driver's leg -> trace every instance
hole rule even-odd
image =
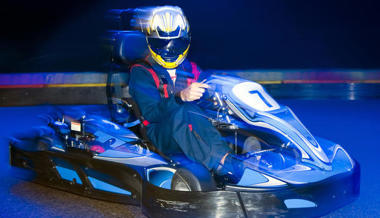
[[[218,131],[210,122],[199,107],[193,104],[187,104],[185,103],[163,123],[157,124],[151,124],[150,128],[148,128],[148,135],[160,151],[168,155],[174,153],[183,152],[189,159],[201,163],[211,171],[215,172],[220,176],[226,176],[231,178],[227,181],[236,182],[240,179],[243,169],[241,161],[235,158],[235,155],[231,154],[231,150]]]
[[[173,132],[172,136],[186,156],[191,159],[201,163],[210,170],[215,170],[224,155],[230,151],[230,149],[226,143],[222,139],[220,133],[216,130],[205,116],[201,109],[192,103],[185,103],[170,117],[169,121],[173,128]]]

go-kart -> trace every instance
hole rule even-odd
[[[197,103],[204,109],[205,114],[235,151],[245,157],[243,178],[236,184],[228,184],[214,178],[213,173],[182,155],[167,156],[155,151],[153,145],[131,130],[140,124],[138,119],[121,125],[99,116],[73,111],[53,113],[45,116],[46,125],[38,136],[26,138],[15,138],[10,142],[11,165],[31,170],[35,174],[34,181],[56,188],[82,195],[117,202],[141,205],[145,214],[152,217],[163,216],[241,217],[262,216],[320,216],[355,199],[359,193],[359,166],[341,146],[324,139],[313,137],[289,108],[278,104],[259,84],[233,77],[221,76],[211,76],[208,80],[210,97]],[[132,107],[131,102],[113,99],[113,106],[127,110]],[[118,110],[113,113],[126,113],[126,111]]]
[[[10,142],[10,161],[12,166],[23,168],[31,172],[33,181],[52,187],[78,194],[104,200],[141,206],[144,213],[150,217],[245,217],[278,216],[320,216],[349,203],[358,197],[360,186],[360,166],[340,145],[321,138],[314,137],[297,118],[290,108],[279,104],[257,83],[230,76],[212,75],[206,80],[210,87],[204,97],[196,103],[202,108],[205,116],[219,132],[235,153],[242,157],[243,175],[239,181],[233,184],[219,178],[200,164],[191,160],[182,154],[167,155],[156,149],[147,136],[141,115],[136,104],[128,94],[128,67],[123,67],[146,55],[146,39],[137,31],[112,31],[113,62],[112,69],[108,76],[107,89],[111,118],[86,113],[85,111],[56,111],[45,115],[46,125],[38,128],[40,131],[32,136],[13,138]]]

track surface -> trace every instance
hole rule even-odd
[[[362,171],[361,184],[361,195],[358,200],[342,208],[327,215],[327,217],[380,217],[380,200],[379,196],[380,192],[380,157],[380,100],[359,100],[355,101],[335,100],[281,100],[280,103],[290,106],[305,125],[313,134],[326,138],[343,145],[350,154],[360,162]],[[60,191],[17,179],[12,174],[8,162],[7,137],[19,132],[26,131],[40,122],[37,115],[47,111],[48,106],[34,106],[30,107],[0,107],[0,217],[144,217],[139,207],[112,203],[91,199]],[[107,108],[103,106],[64,106],[63,109],[86,108],[86,110],[106,115]]]

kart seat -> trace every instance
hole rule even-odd
[[[113,52],[112,56],[114,60],[112,61],[117,64],[129,66],[144,59],[149,53],[146,41],[145,36],[142,32],[138,31],[118,31],[113,33],[113,42],[114,40],[113,47]]]
[[[138,106],[129,93],[129,88],[130,66],[143,60],[149,53],[144,33],[137,31],[113,31],[111,37],[111,45],[112,49],[111,64],[111,68],[107,78],[107,90],[108,104],[110,108],[112,120],[116,122],[128,127],[138,135],[142,139],[150,145],[149,149],[157,152],[157,149],[150,143],[146,133],[146,127],[142,124],[143,118]],[[128,125],[132,124],[130,123],[137,124],[132,127]],[[123,111],[125,112],[123,117]]]

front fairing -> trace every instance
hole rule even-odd
[[[278,104],[259,84],[233,77],[212,76],[207,82],[213,89],[217,96],[223,103],[222,107],[228,108],[226,115],[228,118],[222,121],[236,124],[241,129],[254,135],[270,144],[269,149],[263,149],[263,151],[253,151],[254,155],[249,159],[245,161],[246,167],[250,173],[257,171],[290,184],[302,184],[319,181],[327,178],[331,176],[351,171],[354,167],[354,162],[344,149],[340,145],[321,138],[314,137],[306,128],[296,116],[290,108]],[[282,160],[275,160],[282,163],[276,166],[271,163],[277,158]],[[239,184],[249,186],[249,180],[246,180],[247,184]],[[223,116],[217,114],[218,118]],[[262,162],[268,162],[263,165]]]

